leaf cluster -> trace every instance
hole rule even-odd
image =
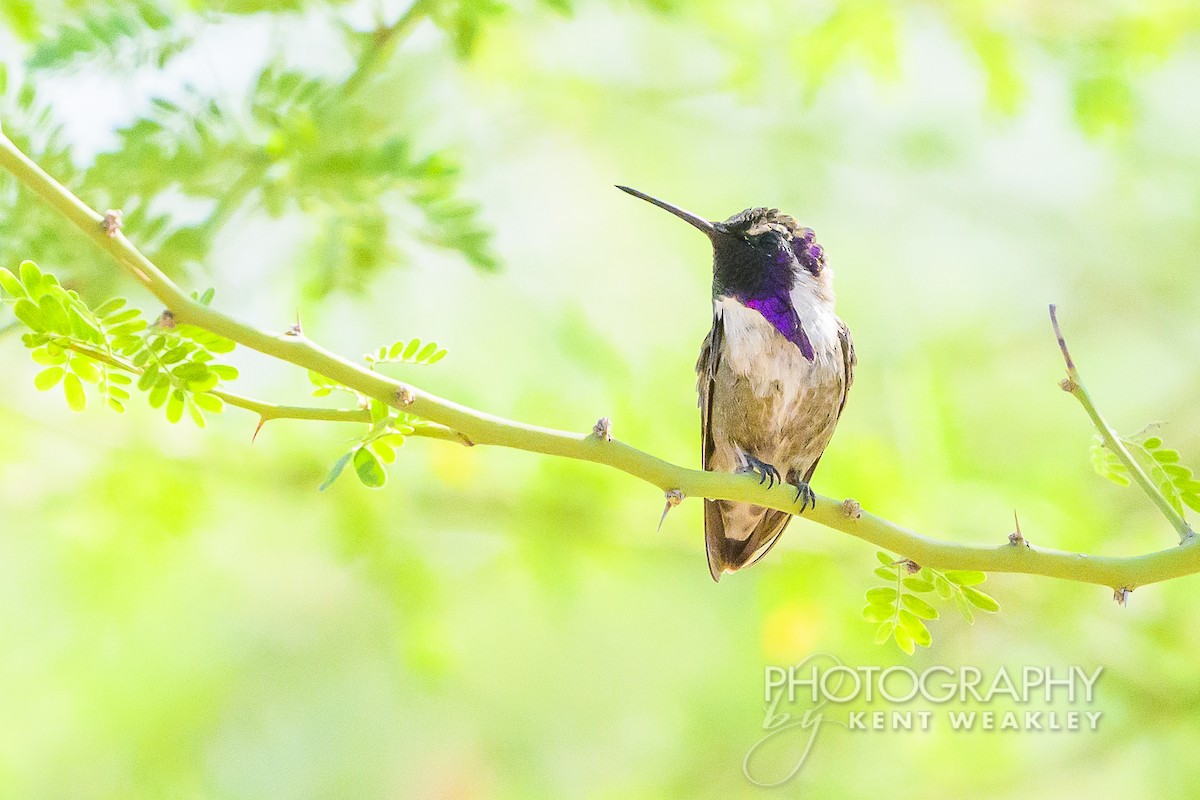
[[[987,579],[984,573],[976,571],[952,570],[944,572],[927,567],[917,568],[911,561],[895,559],[889,554],[879,550],[876,555],[881,565],[875,569],[875,574],[888,584],[870,589],[866,593],[867,604],[861,612],[865,620],[876,624],[875,644],[883,644],[892,639],[904,653],[911,655],[917,646],[929,647],[933,639],[925,622],[940,618],[939,610],[922,596],[934,594],[943,601],[950,601],[967,623],[974,623],[974,608],[989,612],[999,612],[999,602],[976,587]]]
[[[146,394],[150,406],[164,409],[168,422],[177,423],[186,413],[197,426],[205,427],[205,412],[220,413],[225,403],[213,393],[224,382],[237,378],[236,368],[215,362],[216,356],[234,350],[234,342],[193,326],[176,325],[168,312],[151,325],[140,310],[128,307],[125,298],[115,297],[92,309],[75,290],[64,288],[53,274],[43,272],[33,261],[24,261],[15,272],[0,267],[0,296],[27,331],[22,338],[34,361],[44,367],[33,379],[38,391],[48,391],[61,385],[68,408],[82,412],[88,404],[84,384],[94,385],[101,401],[113,411],[123,412],[134,388]],[[208,305],[214,297],[211,289],[197,300]]]
[[[1148,433],[1155,426],[1151,426],[1136,434],[1116,437],[1143,469],[1151,480],[1177,513],[1184,515],[1184,506],[1200,512],[1200,481],[1189,467],[1180,463],[1181,457],[1178,451],[1166,446],[1160,435]],[[1100,436],[1095,435],[1091,445],[1091,459],[1094,471],[1120,486],[1131,486],[1132,478],[1127,468],[1118,455],[1111,450]]]
[[[369,411],[371,420],[365,433],[357,439],[334,465],[320,487],[323,491],[340,476],[347,465],[352,464],[356,475],[362,484],[370,488],[382,488],[387,482],[387,465],[395,461],[395,450],[404,444],[405,439],[426,423],[416,416],[399,410],[311,370],[309,374],[313,397],[325,397],[335,392],[344,392],[353,397],[357,405]],[[441,360],[448,353],[435,342],[422,343],[422,339],[414,338],[382,346],[374,353],[363,355],[364,359],[372,370],[383,364],[408,364],[431,365]]]

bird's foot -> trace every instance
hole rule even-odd
[[[775,484],[783,482],[780,474],[777,468],[748,454],[744,455],[745,465],[737,472],[751,474],[756,474],[760,476],[759,484],[769,480],[768,488],[772,488]]]
[[[799,513],[803,514],[807,508],[815,508],[815,494],[808,483],[800,479],[793,473],[789,473],[787,482],[796,488],[796,500],[801,503]]]

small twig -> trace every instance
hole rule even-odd
[[[1103,440],[1106,447],[1115,454],[1147,495],[1176,530],[1182,543],[1194,537],[1194,531],[1182,516],[1170,503],[1128,451],[1115,433],[1101,416],[1081,381],[1076,367],[1071,357],[1057,318],[1056,305],[1050,304],[1049,311],[1052,326],[1066,365],[1067,379],[1060,384],[1064,390],[1076,398],[1083,406]]]

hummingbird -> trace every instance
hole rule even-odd
[[[717,223],[629,187],[615,187],[666,210],[706,234],[713,249],[712,327],[704,340],[696,367],[702,441],[702,465],[704,470],[756,474],[770,486],[781,480],[795,487],[801,514],[816,501],[810,482],[844,408],[857,361],[849,328],[836,316],[831,270],[813,232],[776,208],[749,208]],[[705,499],[704,518],[707,559],[713,580],[756,563],[778,541],[793,514],[748,503]]]

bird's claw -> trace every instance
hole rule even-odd
[[[801,503],[799,513],[803,514],[807,508],[815,508],[815,494],[807,482],[802,481],[793,484],[797,490],[795,499]]]
[[[746,465],[740,472],[751,474],[757,474],[760,476],[759,485],[769,480],[768,488],[772,488],[777,483],[782,483],[783,481],[777,468],[752,456],[745,455]]]

